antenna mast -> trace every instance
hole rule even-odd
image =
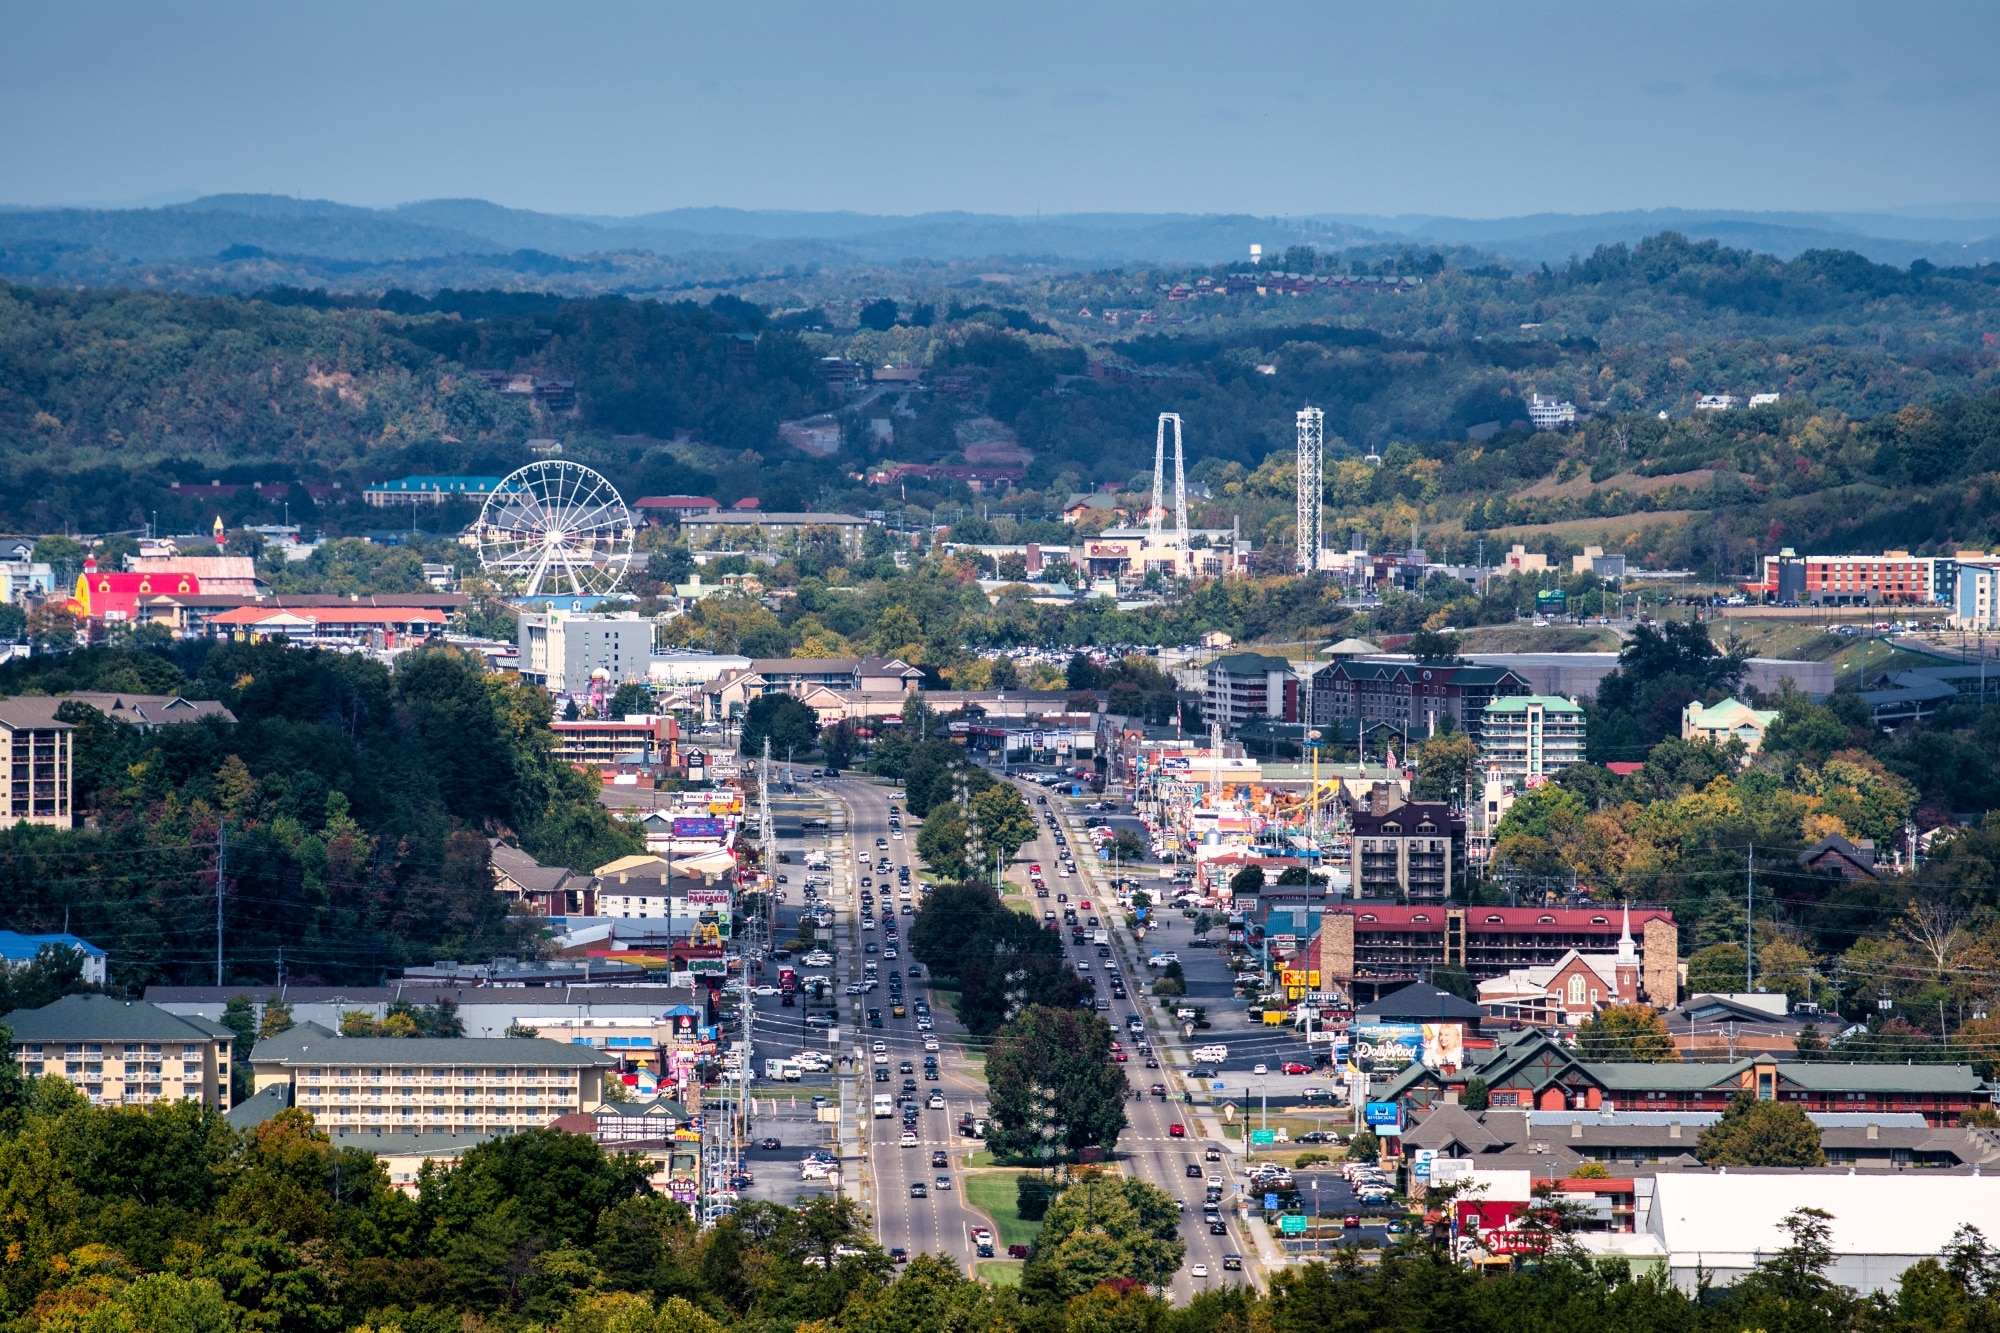
[[[1297,412],[1296,499],[1297,568],[1301,573],[1317,571],[1319,553],[1323,540],[1323,416],[1321,409],[1308,407]]]

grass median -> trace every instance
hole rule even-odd
[[[963,1186],[968,1203],[992,1218],[1002,1246],[1033,1244],[1041,1229],[1041,1222],[1020,1219],[1017,1210],[1017,1181],[1024,1171],[998,1169],[972,1172],[965,1174]]]

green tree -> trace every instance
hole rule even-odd
[[[1155,1287],[1163,1286],[1182,1263],[1187,1248],[1179,1238],[1180,1215],[1176,1202],[1162,1190],[1136,1179],[1089,1170],[1054,1199],[1048,1210],[1034,1250],[1020,1277],[1023,1294],[1039,1302],[1062,1302],[1081,1295],[1112,1279],[1135,1279]]]
[[[1577,1052],[1580,1059],[1591,1061],[1618,1061],[1664,1063],[1678,1063],[1680,1056],[1672,1041],[1665,1020],[1657,1010],[1645,1004],[1619,1004],[1606,1007],[1577,1025]]]
[[[1417,776],[1413,784],[1412,799],[1418,801],[1443,801],[1459,806],[1465,800],[1467,777],[1478,756],[1477,748],[1465,733],[1455,731],[1442,731],[1416,746]]]
[[[1348,1142],[1346,1150],[1347,1158],[1352,1161],[1373,1161],[1379,1158],[1381,1153],[1380,1140],[1372,1130],[1363,1129],[1356,1132]]]
[[[1743,992],[1746,983],[1746,957],[1741,944],[1719,943],[1698,950],[1689,957],[1686,985],[1688,994],[1714,993],[1726,994]]]
[[[745,713],[741,729],[740,752],[747,756],[761,756],[764,739],[769,738],[773,756],[782,756],[789,752],[810,752],[818,741],[818,719],[813,710],[792,694],[776,692],[753,699]]]
[[[955,803],[949,801],[932,807],[924,818],[917,840],[917,849],[920,856],[933,873],[945,879],[964,880],[972,871],[966,857],[967,827],[963,809]]]
[[[1065,688],[1072,691],[1088,691],[1100,688],[1103,674],[1086,653],[1080,650],[1071,655],[1065,671]]]
[[[1458,652],[1458,640],[1456,635],[1444,634],[1427,629],[1419,632],[1409,641],[1405,648],[1418,662],[1428,665],[1454,666],[1463,664],[1465,660]]]
[[[1055,1141],[1068,1155],[1090,1145],[1110,1150],[1127,1123],[1125,1102],[1130,1093],[1120,1066],[1110,1059],[1111,1032],[1105,1020],[1079,1010],[1032,1006],[997,1031],[986,1062],[992,1116],[999,1129],[994,1149],[1032,1160],[1045,1127],[1054,1129]]]
[[[1248,866],[1232,874],[1229,886],[1234,899],[1253,898],[1260,894],[1265,884],[1265,874],[1260,866]]]
[[[982,842],[987,850],[990,865],[1007,863],[1038,831],[1037,821],[1016,787],[1005,783],[994,783],[972,798],[973,811],[979,821]]]
[[[651,689],[645,684],[634,681],[628,681],[620,684],[606,707],[607,716],[620,718],[631,715],[648,714],[655,712],[655,703]]]
[[[1773,1101],[1760,1101],[1745,1092],[1732,1099],[1719,1120],[1702,1131],[1696,1146],[1696,1155],[1704,1165],[1774,1167],[1824,1166],[1820,1130],[1799,1106]]]

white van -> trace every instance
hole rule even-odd
[[[1219,1064],[1225,1062],[1228,1056],[1228,1049],[1226,1045],[1220,1044],[1212,1044],[1195,1049],[1190,1056],[1195,1062]]]
[[[891,1118],[894,1114],[893,1098],[888,1094],[876,1094],[873,1098],[873,1118]]]

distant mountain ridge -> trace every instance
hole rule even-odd
[[[623,218],[541,213],[474,199],[434,199],[383,209],[269,195],[229,194],[148,209],[0,208],[0,275],[36,280],[130,281],[137,266],[170,266],[164,281],[230,286],[230,264],[282,258],[291,271],[335,285],[393,282],[400,267],[414,283],[452,259],[476,259],[480,271],[546,273],[551,264],[622,254],[661,262],[591,265],[636,288],[660,286],[678,266],[707,271],[732,258],[762,267],[982,263],[1080,268],[1136,263],[1207,264],[1244,259],[1256,243],[1273,263],[1294,243],[1332,250],[1414,247],[1483,253],[1505,263],[1555,265],[1596,248],[1670,230],[1788,259],[1808,249],[1850,250],[1899,267],[1919,258],[1946,267],[2000,261],[2000,208],[1932,210],[1930,214],[1763,212],[1669,208],[1588,215],[1551,213],[1489,220],[1431,216],[1082,213],[1031,218],[957,211],[910,215],[685,208]]]

